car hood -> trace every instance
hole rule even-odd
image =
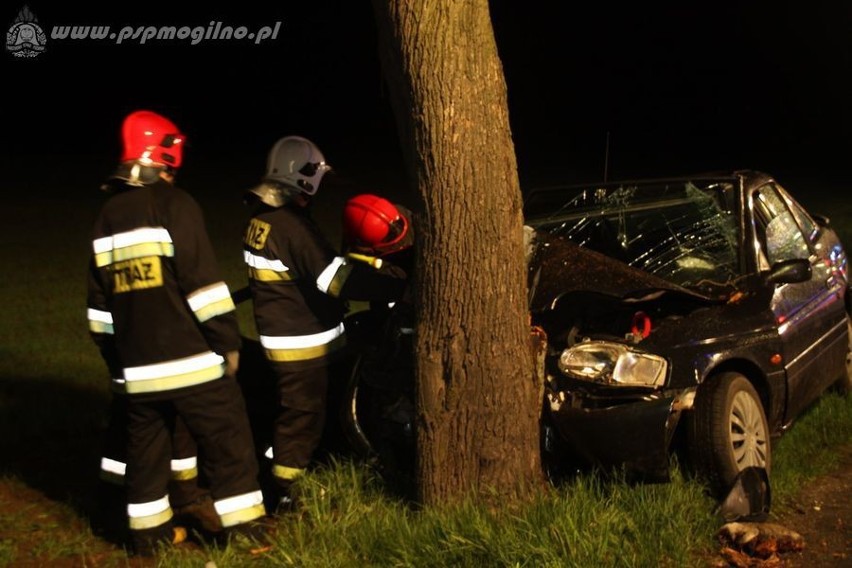
[[[570,292],[591,291],[624,299],[642,299],[656,293],[668,292],[694,300],[699,303],[715,304],[720,303],[720,299],[697,293],[595,251],[584,248],[567,239],[544,234],[536,236],[533,242],[529,264],[530,309],[536,311],[550,308],[558,298]]]

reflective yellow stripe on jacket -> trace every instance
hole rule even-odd
[[[174,247],[169,231],[162,227],[144,227],[130,231],[100,238],[93,241],[93,248],[96,266],[100,268],[122,260],[127,260],[149,256],[155,256],[174,257]]]
[[[114,335],[114,324],[112,314],[111,312],[107,311],[88,308],[87,313],[87,317],[89,324],[89,330],[93,333],[99,333],[111,335]]]
[[[208,352],[181,359],[154,364],[123,369],[126,389],[127,394],[155,392],[176,389],[191,386],[218,379],[224,375],[224,357],[212,352]]]
[[[187,296],[187,301],[200,324],[216,316],[232,311],[236,309],[228,287],[224,282],[218,282],[208,286],[198,289]]]
[[[289,268],[280,260],[271,260],[244,250],[244,261],[248,268],[248,275],[250,279],[258,281],[267,282],[289,281],[293,279],[289,272]]]
[[[344,284],[348,278],[353,268],[344,257],[338,256],[325,268],[316,280],[317,287],[320,291],[333,297],[339,297]]]
[[[345,330],[343,322],[336,327],[319,333],[299,336],[271,336],[259,335],[260,343],[264,347],[267,358],[272,361],[281,362],[309,360],[325,356],[342,348],[346,345]]]

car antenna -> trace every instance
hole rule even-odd
[[[610,136],[610,132],[608,131],[606,132],[605,153],[604,168],[603,177],[603,181],[606,182],[608,181],[608,168],[609,154]]]

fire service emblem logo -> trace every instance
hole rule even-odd
[[[45,50],[47,37],[43,30],[39,25],[37,19],[26,5],[20,11],[16,19],[7,32],[6,45],[6,49],[16,57],[28,58],[32,58],[37,56]]]

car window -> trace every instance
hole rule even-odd
[[[755,231],[763,254],[770,265],[783,260],[798,259],[807,259],[810,254],[808,245],[792,213],[774,186],[768,184],[753,192],[752,198],[754,213]]]
[[[793,215],[809,241],[813,244],[818,238],[818,227],[807,212],[788,194],[786,194],[788,204],[791,210]]]

